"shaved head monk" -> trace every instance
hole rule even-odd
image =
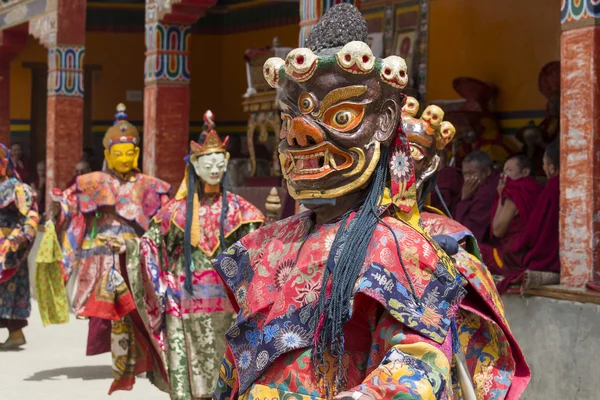
[[[529,159],[523,155],[518,155],[510,158],[505,162],[502,175],[497,186],[497,194],[492,213],[492,225],[491,230],[493,237],[500,239],[499,245],[494,247],[484,244],[480,247],[485,263],[493,274],[509,276],[516,272],[521,272],[524,268],[523,263],[526,250],[519,248],[542,188],[533,176],[533,168]]]
[[[496,190],[498,185],[499,175],[493,168],[493,162],[491,158],[487,153],[480,151],[476,151],[467,155],[463,161],[462,166],[462,171],[464,182],[462,187],[461,198],[456,206],[454,214],[455,219],[470,230],[474,235],[479,243],[491,243],[491,233],[490,229],[492,212],[492,208],[496,195]]]

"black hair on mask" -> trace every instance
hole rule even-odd
[[[312,29],[306,41],[305,47],[316,53],[326,49],[341,47],[350,42],[355,41],[361,41],[367,43],[368,37],[368,31],[366,22],[357,8],[350,4],[346,3],[340,3],[331,8],[322,16],[317,24]]]

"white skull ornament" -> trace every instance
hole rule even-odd
[[[318,62],[318,58],[310,49],[304,48],[299,48],[291,51],[287,56],[285,62],[285,72],[292,77],[298,82],[302,83],[310,79],[316,70]]]
[[[272,57],[267,60],[263,66],[263,74],[265,79],[270,86],[275,89],[278,87],[279,81],[279,70],[285,63],[283,59],[276,57]]]
[[[366,74],[371,72],[374,68],[376,59],[373,54],[371,48],[366,43],[358,41],[354,41],[346,44],[336,55],[338,65],[345,70],[353,74]]]
[[[394,87],[399,89],[403,89],[408,84],[408,80],[407,67],[405,60],[400,57],[396,56],[389,56],[383,60],[383,63],[381,71],[381,77],[383,81]]]

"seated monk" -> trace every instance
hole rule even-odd
[[[493,169],[493,160],[487,153],[480,151],[476,151],[467,155],[463,161],[462,167],[462,171],[464,182],[462,189],[461,198],[454,211],[454,218],[472,232],[479,244],[487,243],[491,243],[490,226],[492,207],[496,194],[495,190],[498,184],[499,174]]]
[[[481,244],[481,250],[484,262],[493,274],[508,276],[517,271],[522,271],[525,251],[517,247],[522,238],[542,188],[532,175],[533,168],[530,161],[525,155],[516,155],[507,160],[503,169],[503,174],[497,186],[497,194],[493,209],[491,232],[494,238],[500,239],[498,246],[493,246],[486,244]]]
[[[464,181],[461,171],[455,167],[445,167],[438,172],[437,179],[439,194],[431,194],[431,205],[440,210],[445,210],[446,207],[453,214],[456,207],[461,198],[461,191]]]
[[[517,291],[521,291],[527,288],[550,284],[557,284],[560,280],[559,237],[559,202],[560,196],[559,169],[560,161],[559,144],[556,140],[548,146],[543,157],[543,169],[549,180],[539,196],[527,224],[525,232],[516,246],[519,252],[524,252],[523,266],[527,271],[519,273],[517,277],[508,277],[498,285],[499,292],[505,292],[509,286],[518,286]]]

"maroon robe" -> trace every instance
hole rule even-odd
[[[496,195],[499,177],[498,172],[492,172],[484,182],[480,184],[475,193],[468,199],[458,201],[453,215],[455,220],[465,226],[473,233],[479,244],[491,243],[492,238],[490,234],[492,209]]]
[[[463,183],[463,176],[459,169],[452,167],[448,167],[439,171],[437,178],[437,184],[441,195],[446,205],[452,213],[461,198],[461,191]],[[434,190],[431,194],[431,205],[440,210],[446,210]]]
[[[525,250],[524,265],[527,270],[556,272],[560,272],[559,247],[559,208],[560,188],[559,177],[557,176],[549,179],[546,186],[541,193],[535,204],[535,208],[530,217],[524,234],[521,240],[517,245],[519,250]]]
[[[524,258],[526,250],[521,248],[520,244],[534,210],[537,206],[537,201],[542,189],[542,188],[533,176],[514,180],[508,179],[506,186],[502,193],[502,201],[509,199],[516,205],[517,213],[510,224],[507,232],[500,240],[500,244],[496,249],[495,255],[493,246],[485,245],[481,246],[481,251],[484,262],[493,274],[500,274],[506,276],[511,276],[516,272],[521,272],[524,268]],[[500,197],[496,196],[493,209],[494,210],[490,222],[493,221]]]

